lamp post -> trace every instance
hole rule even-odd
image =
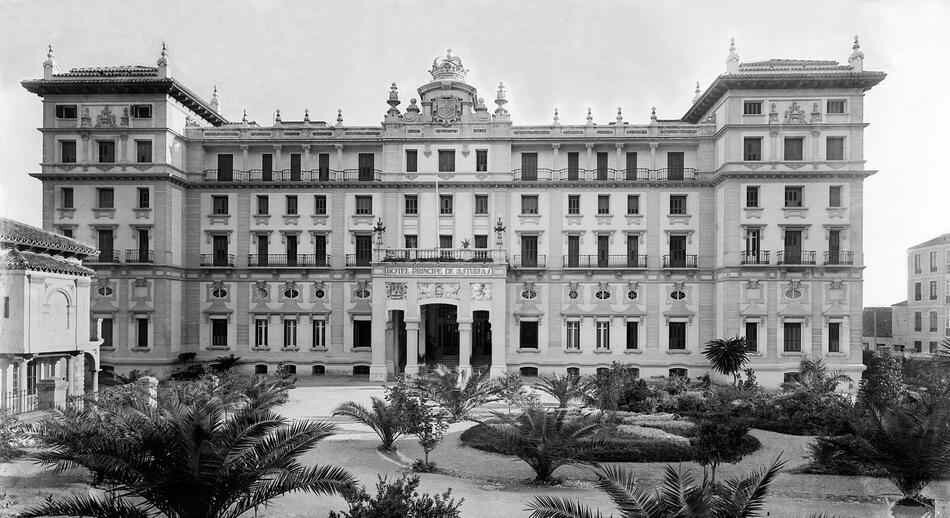
[[[383,234],[385,233],[386,229],[381,218],[378,218],[372,229],[372,231],[376,237],[375,242],[375,246],[377,253],[377,261],[381,258],[382,253],[383,241]]]
[[[501,217],[498,217],[497,221],[495,225],[494,230],[496,234],[496,248],[501,249],[503,248],[504,240],[504,233],[506,229],[504,225]]]

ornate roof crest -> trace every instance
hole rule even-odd
[[[447,49],[444,57],[438,57],[434,59],[430,73],[432,76],[433,80],[453,80],[464,81],[468,70],[463,67],[462,62],[460,58],[452,55],[451,49]]]

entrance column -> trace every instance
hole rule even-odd
[[[472,321],[458,321],[459,341],[459,362],[458,367],[459,373],[466,377],[471,371],[472,339]]]
[[[387,381],[388,375],[386,348],[387,350],[386,331],[390,313],[387,309],[385,302],[378,302],[372,305],[371,336],[371,354],[370,377],[371,381]],[[372,282],[372,291],[374,295],[386,293],[383,281],[379,277],[375,277]]]
[[[419,371],[418,358],[419,354],[418,349],[419,331],[420,323],[418,319],[409,319],[405,319],[406,337],[406,354],[405,375],[410,376],[418,375]]]

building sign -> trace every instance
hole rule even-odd
[[[489,276],[493,275],[493,267],[463,266],[388,266],[384,268],[384,275],[391,276],[427,276],[438,277],[447,276],[466,277]]]

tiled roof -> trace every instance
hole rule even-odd
[[[737,69],[741,72],[746,72],[768,70],[782,70],[786,71],[793,70],[852,70],[851,66],[847,65],[840,65],[838,61],[832,60],[783,59],[771,59],[762,61],[740,63]]]
[[[0,252],[0,270],[25,270],[67,274],[87,276],[92,276],[95,271],[80,264],[42,254],[14,249]]]
[[[99,77],[127,77],[158,76],[158,67],[138,65],[126,65],[124,66],[83,67],[73,68],[66,72],[54,74],[52,78]]]
[[[909,248],[913,249],[922,248],[944,244],[950,244],[950,233],[946,233],[937,237],[916,245]]]
[[[96,248],[73,239],[37,228],[11,219],[0,217],[0,244],[17,247],[25,247],[49,250],[55,252],[62,252],[84,256],[92,255],[98,252]]]

